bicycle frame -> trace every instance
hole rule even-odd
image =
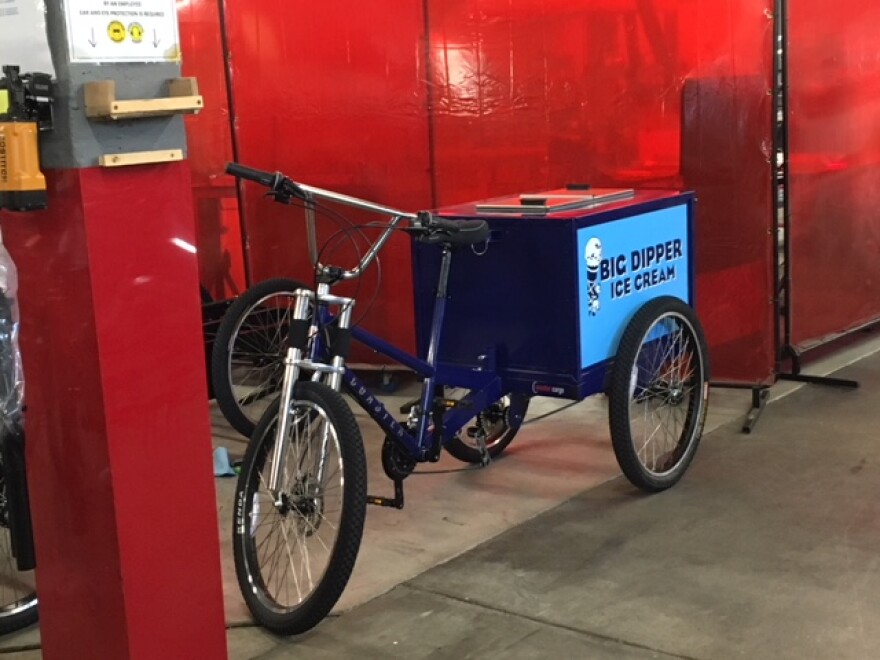
[[[356,328],[353,332],[354,338],[364,345],[408,367],[425,378],[420,399],[420,413],[416,430],[414,434],[394,419],[387,409],[350,369],[345,369],[344,382],[347,390],[385,433],[403,446],[411,457],[418,462],[429,460],[430,452],[435,445],[436,433],[440,433],[439,439],[450,437],[464,426],[478,412],[486,408],[502,395],[500,377],[488,373],[485,385],[479,389],[471,389],[464,399],[444,412],[441,429],[429,428],[438,383],[434,377],[435,367],[432,361],[424,361],[414,357],[366,331]]]
[[[364,330],[350,327],[354,299],[331,295],[329,282],[354,279],[374,260],[391,235],[405,219],[418,226],[418,216],[355,198],[308,186],[300,186],[307,194],[306,209],[309,249],[313,264],[319,275],[328,277],[318,285],[316,292],[301,290],[297,292],[289,348],[285,356],[279,415],[268,486],[276,499],[280,499],[279,484],[290,423],[290,403],[293,399],[293,389],[302,369],[312,371],[316,380],[325,375],[329,386],[338,391],[344,386],[367,413],[415,462],[437,460],[440,443],[455,434],[472,418],[500,398],[502,393],[500,376],[492,371],[486,371],[476,378],[477,388],[470,388],[464,399],[444,409],[441,417],[436,406],[436,363],[447,298],[447,284],[452,254],[450,246],[444,246],[427,359],[422,360],[399,349]],[[329,361],[322,361],[320,326],[335,324],[337,332],[345,335],[344,345],[351,338],[413,370],[424,378],[415,430],[401,425],[355,374],[344,365],[347,350],[331,355]],[[353,270],[335,269],[318,262],[315,238],[315,201],[316,197],[391,216],[391,222]],[[315,313],[309,323],[308,306],[310,301],[315,302]],[[314,338],[308,360],[304,357],[308,344],[308,337]],[[328,311],[334,305],[341,310],[334,316]],[[321,462],[326,460],[326,437]],[[309,333],[300,332],[308,322]],[[295,333],[293,324],[299,324]]]
[[[493,372],[485,372],[477,389],[470,389],[464,398],[444,411],[439,427],[431,428],[430,423],[434,415],[436,390],[436,358],[446,306],[445,277],[448,273],[451,253],[444,249],[444,266],[441,270],[441,282],[435,302],[434,316],[427,360],[422,360],[398,348],[363,329],[350,327],[354,300],[331,295],[327,284],[320,284],[316,294],[306,290],[298,290],[293,321],[307,322],[309,301],[317,299],[319,309],[312,319],[309,335],[315,338],[309,359],[303,357],[305,350],[302,346],[290,346],[286,358],[277,433],[269,482],[269,490],[277,495],[290,418],[289,402],[293,400],[293,388],[301,369],[313,371],[316,377],[327,373],[329,386],[338,391],[343,386],[386,434],[399,444],[416,463],[431,460],[438,443],[456,433],[473,417],[502,396],[501,378]],[[353,339],[411,369],[424,378],[416,427],[413,432],[397,421],[382,403],[344,362],[344,356],[333,355],[329,363],[316,359],[324,350],[318,328],[336,323],[340,331],[350,331]],[[327,308],[332,305],[339,306],[341,310],[337,315],[331,314]]]

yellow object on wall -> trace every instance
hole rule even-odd
[[[27,210],[45,208],[47,203],[45,178],[40,170],[38,132],[37,123],[25,122],[0,122],[0,207],[12,210]]]

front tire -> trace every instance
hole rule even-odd
[[[321,383],[301,382],[296,385],[290,409],[290,426],[277,499],[267,489],[276,437],[279,407],[277,401],[268,408],[257,426],[245,454],[236,490],[233,532],[233,545],[236,573],[243,598],[257,622],[278,635],[300,634],[316,626],[335,606],[350,577],[359,550],[366,511],[366,463],[361,435],[354,416],[341,395]]]
[[[626,328],[619,345],[611,374],[609,394],[609,419],[612,443],[617,460],[624,474],[636,486],[650,493],[669,488],[679,481],[692,461],[700,441],[708,405],[709,379],[708,353],[702,328],[693,310],[679,299],[664,295],[649,302],[639,309]]]

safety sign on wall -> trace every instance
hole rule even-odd
[[[179,35],[175,0],[66,0],[65,6],[71,62],[133,62],[180,61]]]

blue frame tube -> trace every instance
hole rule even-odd
[[[411,434],[398,422],[394,418],[385,407],[350,369],[346,368],[343,381],[350,394],[354,397],[357,402],[386,433],[407,447],[413,457],[423,460],[427,449],[422,447],[418,439]]]
[[[351,328],[352,337],[366,346],[386,356],[426,377],[430,377],[434,375],[435,371],[434,367],[426,362],[415,357],[401,350],[369,332],[356,326]]]
[[[427,362],[433,368],[436,364],[447,299],[447,288],[452,256],[450,247],[444,246],[441,261],[441,266],[433,312],[431,331],[427,356]],[[419,418],[419,424],[416,437],[420,440],[426,439],[429,424],[431,419],[435,393],[435,382],[434,373],[424,379],[420,403],[422,413]],[[441,429],[435,429],[435,433],[439,433]]]
[[[345,373],[345,384],[359,404],[388,435],[395,438],[407,447],[413,456],[424,459],[430,446],[426,443],[435,393],[435,365],[445,313],[447,281],[451,265],[451,250],[444,247],[437,295],[435,300],[427,362],[414,357],[366,331],[356,328],[352,328],[352,335],[356,340],[414,370],[424,377],[420,401],[422,411],[415,437],[395,420],[380,401],[374,397],[367,387],[347,367]],[[436,434],[451,428],[453,433],[472,416],[469,406],[465,418],[462,413],[447,415],[442,429],[434,429]],[[448,420],[462,418],[457,427],[452,427]],[[481,391],[478,400],[483,402],[484,396]],[[495,377],[496,389],[501,389]]]

